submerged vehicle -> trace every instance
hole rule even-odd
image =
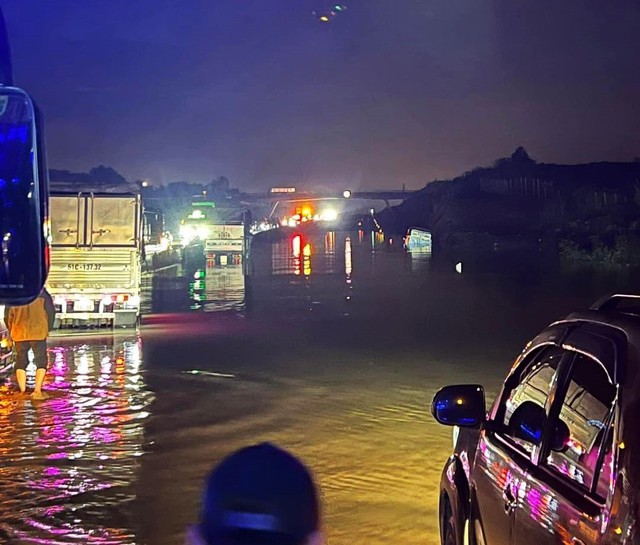
[[[430,231],[421,228],[413,227],[408,229],[405,238],[405,248],[411,252],[417,252],[432,253],[432,235]]]
[[[562,320],[552,323],[530,342],[516,360],[491,408],[486,413],[484,391],[481,385],[446,386],[435,395],[431,411],[438,422],[455,427],[454,450],[445,465],[441,478],[439,507],[441,543],[449,545],[478,544],[486,545],[562,543],[580,545],[600,543],[639,544],[640,472],[638,465],[640,446],[638,419],[640,406],[640,295],[615,294],[600,300],[587,311],[574,313]]]

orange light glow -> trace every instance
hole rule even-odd
[[[310,257],[312,253],[312,247],[308,242],[303,249],[303,272],[305,276],[311,276],[311,261]]]

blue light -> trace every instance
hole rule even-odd
[[[524,434],[525,435],[531,438],[531,442],[538,443],[540,439],[541,433],[541,429],[533,429],[525,423],[521,423],[520,427]]]

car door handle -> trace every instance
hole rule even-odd
[[[504,509],[506,514],[511,514],[516,509],[517,505],[517,501],[512,491],[511,483],[505,487],[502,494],[502,498],[504,502]],[[579,545],[578,543],[574,545]]]

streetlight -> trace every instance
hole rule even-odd
[[[343,193],[343,197],[346,199],[348,199],[352,196],[352,192],[349,190],[345,190]]]

